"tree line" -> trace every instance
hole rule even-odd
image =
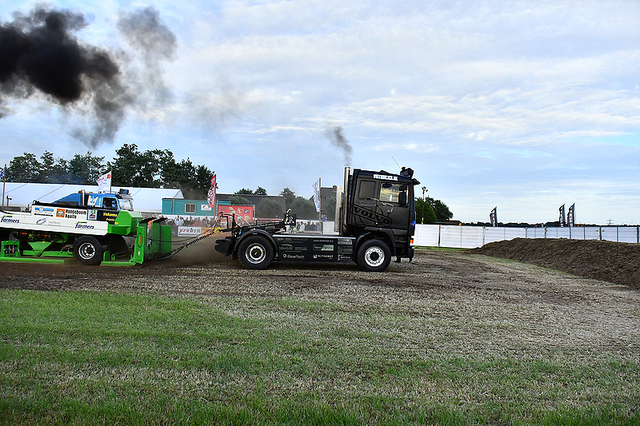
[[[159,188],[163,187],[180,189],[186,198],[204,199],[210,186],[210,182],[214,172],[204,165],[194,165],[190,159],[176,161],[173,153],[168,149],[157,149],[140,151],[136,144],[125,144],[115,152],[117,153],[113,160],[105,162],[105,157],[95,156],[89,151],[85,154],[77,154],[70,160],[55,158],[53,153],[45,150],[39,160],[33,153],[26,153],[11,160],[6,172],[6,181],[11,182],[95,185],[98,178],[111,170],[113,186],[130,187]]]

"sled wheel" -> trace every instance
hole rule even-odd
[[[96,238],[88,236],[84,236],[77,239],[74,244],[74,256],[79,262],[85,265],[100,265],[103,259],[103,249],[101,244]]]

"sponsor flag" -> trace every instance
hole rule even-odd
[[[98,188],[98,192],[101,192],[110,190],[111,186],[111,171],[97,179]]]
[[[559,209],[559,226],[561,227],[565,227],[566,225],[565,207],[564,203]]]
[[[319,181],[316,181],[313,185],[314,191],[314,195],[313,197],[317,212],[320,212],[320,202],[319,185]]]
[[[211,179],[211,186],[208,192],[207,199],[208,203],[208,207],[215,208],[215,204],[216,186],[216,175],[212,175],[214,176]]]
[[[496,227],[498,226],[497,211],[497,207],[496,207],[491,211],[490,216],[490,222],[492,227]]]
[[[575,203],[569,208],[567,218],[567,223],[569,227],[575,226]]]
[[[5,172],[6,166],[1,169],[3,170],[0,170],[0,179],[4,179],[5,176]]]

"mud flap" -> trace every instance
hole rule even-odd
[[[225,255],[230,255],[233,249],[233,245],[231,239],[228,237],[225,238],[216,240],[215,250]]]

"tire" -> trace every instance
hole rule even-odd
[[[241,243],[238,250],[238,257],[245,268],[250,269],[266,269],[271,263],[274,257],[274,251],[270,242],[264,237],[257,235],[246,237]]]
[[[77,239],[74,244],[74,255],[78,262],[84,265],[100,265],[103,259],[103,249],[101,243],[96,238],[89,236],[84,236]]]
[[[386,270],[390,263],[391,259],[391,253],[387,244],[380,240],[372,239],[364,242],[357,251],[357,262],[362,270],[370,272],[382,272]]]

